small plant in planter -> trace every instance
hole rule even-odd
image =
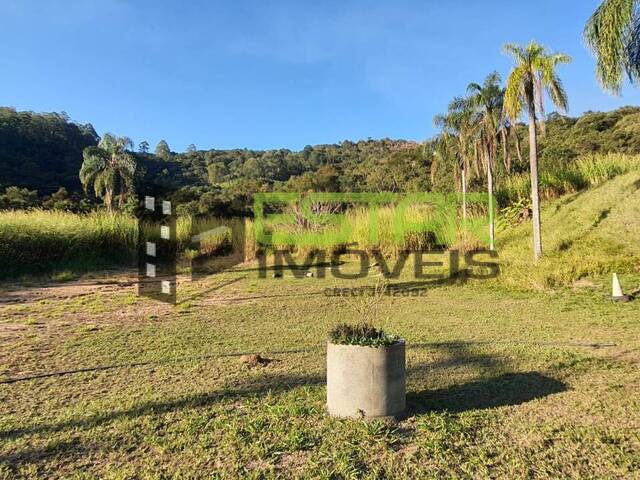
[[[378,317],[378,307],[387,287],[378,283],[372,291],[369,298],[360,297],[346,301],[363,317],[362,321],[352,325],[343,323],[336,326],[330,333],[327,345],[327,408],[330,415],[338,417],[365,418],[399,418],[404,414],[406,407],[406,380],[405,343],[403,339],[388,334],[374,327],[372,322]]]

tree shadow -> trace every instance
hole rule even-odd
[[[132,419],[146,415],[157,415],[180,410],[207,407],[229,398],[242,398],[268,392],[280,393],[301,386],[325,384],[325,375],[287,375],[268,373],[263,373],[260,377],[250,379],[242,386],[232,389],[224,389],[206,394],[196,395],[163,401],[151,401],[142,403],[132,408],[93,415],[85,418],[73,419],[57,423],[35,425],[19,429],[0,431],[0,440],[14,438],[31,434],[53,433],[69,429],[85,429],[94,427],[120,419]]]
[[[410,348],[427,348],[445,351],[447,355],[444,359],[434,362],[411,365],[407,368],[407,377],[414,381],[417,380],[428,379],[434,370],[443,369],[461,366],[472,366],[490,371],[495,371],[504,366],[502,360],[494,355],[474,352],[471,348],[475,344],[460,342],[442,342],[440,343],[412,344]]]
[[[467,283],[470,277],[462,273],[457,273],[459,274],[428,280],[419,280],[391,283],[389,284],[387,288],[392,291],[415,290],[426,290],[439,287],[443,287],[457,285],[463,285]]]
[[[321,262],[294,264],[282,263],[284,264],[273,264],[264,266],[252,267],[236,268],[228,269],[227,271],[232,273],[239,272],[243,273],[258,272],[306,272],[318,268],[329,268],[344,265],[344,261],[333,263],[329,261],[321,261]]]
[[[481,410],[504,406],[517,405],[565,391],[569,388],[565,383],[537,372],[521,372],[504,374],[497,376],[439,389],[408,393],[407,398],[407,414],[412,415],[436,411],[445,411],[456,413],[472,410]]]
[[[79,459],[88,455],[99,448],[93,444],[87,445],[82,443],[80,439],[75,438],[71,440],[63,442],[56,442],[55,445],[48,445],[41,447],[23,449],[7,454],[0,454],[0,464],[4,464],[17,469],[20,464],[40,464],[46,462],[52,457],[58,456],[59,457],[64,456],[66,462],[72,459]],[[14,470],[14,475],[18,476],[18,472]]]

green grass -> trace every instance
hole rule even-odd
[[[640,165],[640,157],[617,154],[585,156],[564,169],[541,169],[541,190],[548,201],[543,204],[543,237],[545,256],[541,266],[531,275],[530,223],[498,232],[497,243],[504,269],[502,278],[508,285],[519,288],[547,288],[569,284],[585,276],[634,271],[638,266],[639,221],[637,208]],[[99,213],[84,215],[36,210],[29,212],[0,212],[0,262],[3,266],[0,278],[16,278],[23,274],[51,273],[63,280],[80,273],[112,266],[134,266],[137,246],[137,221],[130,216]],[[478,212],[473,213],[473,221],[463,228],[459,218],[444,218],[428,207],[417,205],[401,214],[395,206],[379,207],[376,219],[377,229],[372,228],[370,210],[355,207],[346,213],[348,233],[342,238],[335,227],[318,225],[316,229],[305,229],[265,222],[267,227],[286,231],[294,237],[295,243],[275,245],[276,249],[289,249],[301,258],[320,249],[330,254],[355,247],[368,252],[378,251],[387,258],[396,258],[401,252],[446,247],[465,252],[487,244],[487,225]],[[249,219],[222,219],[213,217],[191,221],[187,218],[178,218],[176,242],[188,257],[196,252],[189,249],[192,232],[202,232],[224,225],[233,225],[233,240],[224,234],[207,238],[200,247],[204,253],[213,253],[229,245],[243,242],[246,260],[254,259],[257,249],[254,233],[254,222]],[[530,187],[527,175],[515,175],[503,182],[496,195],[504,201],[521,200],[520,205],[526,205]],[[406,225],[429,225],[429,230],[406,233],[398,239],[394,233],[397,220]],[[149,226],[147,230],[150,237],[159,232]],[[378,232],[377,239],[370,236],[373,230]]]
[[[388,288],[421,288],[426,294],[420,297],[382,296],[376,326],[407,339],[409,417],[398,424],[331,419],[325,413],[325,342],[328,331],[339,322],[359,322],[359,313],[346,307],[340,298],[323,295],[326,288],[372,286],[375,276],[355,281],[315,278],[296,279],[289,271],[281,278],[259,279],[252,263],[193,284],[180,284],[179,299],[201,293],[177,308],[142,298],[133,304],[129,300],[135,288],[105,289],[74,297],[70,289],[56,297],[50,288],[28,303],[0,304],[0,478],[107,478],[111,479],[228,478],[634,478],[640,468],[640,387],[637,367],[640,360],[640,329],[637,305],[606,302],[607,286],[542,293],[508,291],[491,284],[470,281],[454,286],[410,278],[408,271]],[[240,362],[239,354],[254,352],[274,361],[265,366],[249,368]],[[9,383],[5,379],[88,368],[82,371]],[[639,284],[640,275],[622,277],[626,289]],[[342,267],[348,272],[356,267],[348,263]],[[238,280],[215,291],[210,288]],[[35,325],[19,329],[22,321]]]
[[[330,292],[377,289],[380,281],[372,268],[368,277],[356,280],[285,275],[261,279],[253,263],[194,282],[179,282],[179,305],[171,306],[135,296],[135,286],[115,286],[111,282],[87,293],[85,283],[73,283],[74,270],[64,264],[81,251],[108,256],[121,249],[125,259],[136,238],[135,221],[127,217],[79,216],[38,212],[0,213],[0,256],[6,273],[51,257],[53,279],[63,281],[43,288],[28,284],[15,303],[0,302],[0,478],[106,478],[110,479],[231,478],[637,478],[640,470],[640,330],[638,301],[619,305],[608,300],[611,271],[619,272],[626,292],[640,287],[640,171],[613,174],[606,166],[592,168],[593,187],[547,202],[543,211],[543,262],[532,264],[530,222],[498,233],[498,249],[502,273],[498,279],[484,282],[462,276],[450,282],[413,278],[410,258],[400,277],[384,285],[391,294],[355,302]],[[340,323],[356,324],[364,320],[407,341],[408,418],[397,424],[330,419],[325,413],[325,344],[328,332]],[[238,359],[243,353],[257,353],[274,361],[251,369]],[[354,233],[365,242],[366,220],[353,211]],[[182,220],[178,227],[178,240],[185,243],[192,228]],[[390,255],[398,248],[384,235],[381,244]],[[14,295],[15,284],[0,284],[3,295]],[[344,273],[355,273],[357,264],[349,262],[339,267]],[[198,230],[214,229],[220,221],[212,218]],[[224,239],[217,238],[204,248],[215,250]],[[394,215],[390,209],[381,216],[387,223]],[[407,290],[421,295],[398,295]]]
[[[80,215],[65,212],[36,210],[27,212],[21,211],[0,211],[0,263],[3,267],[0,273],[0,278],[15,277],[23,273],[39,273],[58,270],[75,270],[86,271],[91,269],[131,263],[137,243],[137,229],[135,219],[124,215],[110,215],[103,213]]]
[[[58,271],[53,273],[50,277],[52,281],[57,282],[67,282],[75,279],[78,277],[74,273],[68,270],[64,270],[62,271]]]
[[[500,280],[507,285],[522,288],[543,289],[569,285],[583,277],[596,277],[614,273],[634,273],[640,271],[640,172],[636,171],[619,176],[596,187],[556,199],[545,204],[542,213],[542,235],[544,256],[540,264],[534,267],[532,259],[531,221],[498,233],[498,250],[503,271]]]
[[[543,199],[550,199],[598,185],[617,176],[634,171],[640,171],[640,156],[610,153],[605,155],[597,154],[581,157],[568,166],[557,167],[559,166],[546,167],[542,165],[540,172],[540,192]],[[496,196],[500,204],[504,206],[523,200],[530,200],[531,192],[530,178],[528,173],[522,173],[499,179]]]
[[[137,254],[138,230],[138,219],[125,214],[109,214],[101,211],[88,214],[77,214],[55,211],[33,210],[29,211],[0,211],[0,264],[4,265],[0,273],[0,278],[16,278],[23,274],[41,274],[50,273],[51,278],[58,281],[66,281],[80,273],[112,267],[134,267]],[[253,231],[250,220],[240,219],[225,220],[214,217],[195,221],[194,230],[200,232],[215,228],[221,225],[231,225],[237,242],[240,231],[244,231],[245,251],[249,259],[254,255]],[[190,218],[180,218],[177,223],[177,242],[180,249],[187,250],[190,245],[192,224]],[[202,252],[215,251],[220,244],[232,240],[213,236],[203,241]],[[157,229],[147,227],[148,236],[159,235]],[[239,225],[247,223],[247,227],[240,230]]]

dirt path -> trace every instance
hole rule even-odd
[[[106,292],[120,290],[124,287],[129,287],[135,284],[136,280],[135,273],[130,271],[118,271],[114,272],[106,272],[86,277],[80,280],[65,282],[39,282],[32,285],[23,285],[6,282],[0,283],[0,305],[27,304],[45,300],[63,300],[86,296],[99,291]]]

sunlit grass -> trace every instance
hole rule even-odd
[[[536,266],[533,262],[531,223],[527,222],[517,227],[508,229],[498,235],[498,249],[503,267],[502,281],[513,286],[541,289],[566,285],[585,277],[592,277],[611,273],[636,272],[640,265],[640,210],[640,172],[632,172],[616,178],[594,188],[553,200],[543,208],[542,221],[543,258]]]
[[[617,176],[628,172],[640,170],[640,155],[631,155],[611,153],[606,155],[600,154],[588,155],[575,160],[570,166],[557,167],[549,169],[540,168],[540,190],[542,198],[548,199],[569,193],[573,193],[588,187],[593,187]],[[496,195],[501,205],[507,205],[516,201],[530,198],[531,187],[530,178],[528,173],[506,176],[499,181]]]
[[[68,265],[77,268],[115,265],[130,262],[137,246],[137,228],[135,219],[125,215],[112,215],[100,212],[83,215],[56,211],[33,210],[28,212],[20,211],[0,211],[0,262],[3,266],[0,276],[9,276],[16,273],[46,271],[55,267]]]

